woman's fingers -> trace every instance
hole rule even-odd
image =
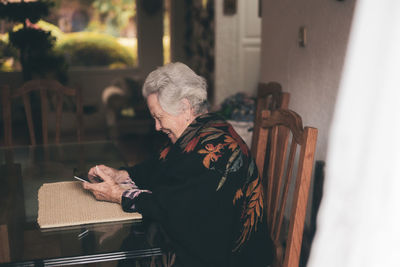
[[[88,174],[88,178],[92,183],[96,183],[101,182],[99,178],[98,180],[98,175],[96,173],[96,167],[97,165],[89,169]],[[97,180],[96,178],[97,176]]]
[[[92,184],[87,182],[83,182],[82,186],[83,186],[84,189],[89,190],[93,192],[96,190],[96,184]]]
[[[104,182],[113,183],[113,184],[115,183],[113,178],[108,174],[106,170],[103,169],[107,168],[109,168],[103,165],[96,165],[95,168],[95,172],[96,176],[98,176],[103,179]]]
[[[97,200],[109,201],[112,202],[121,203],[121,198],[123,193],[126,189],[122,188],[119,184],[116,183],[115,177],[119,174],[118,170],[112,168],[104,165],[97,165],[91,168],[88,173],[88,177],[94,178],[95,183],[91,183],[83,182],[83,188],[92,192],[92,193]],[[95,180],[99,178],[103,180],[101,183]]]
[[[97,170],[98,166],[97,168],[98,165],[97,165],[93,167],[88,171],[88,179],[93,183],[97,183],[102,182],[103,179],[98,178],[101,177],[97,174]]]
[[[105,192],[99,191],[103,188],[98,188],[98,185],[94,184],[87,183],[83,183],[83,188],[92,192],[92,193],[97,200],[107,200]]]
[[[95,172],[96,166],[95,166],[91,168],[90,168],[88,172],[88,175],[95,176]]]
[[[120,183],[127,180],[130,180],[129,175],[126,171],[123,171],[112,168],[105,165],[96,165],[90,169],[88,173],[89,179],[93,182],[100,182],[95,178],[101,177],[99,178],[108,177],[110,181],[111,180],[112,180],[117,183]]]
[[[98,183],[90,183],[84,182],[83,184],[83,188],[91,191],[97,200],[103,200],[113,202],[120,203],[121,201],[122,194],[124,190],[122,189],[116,184],[106,182]]]

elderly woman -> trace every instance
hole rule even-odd
[[[125,212],[139,212],[145,217],[157,221],[165,231],[172,242],[178,266],[266,266],[271,261],[273,248],[268,233],[263,204],[263,191],[257,168],[247,146],[228,123],[218,116],[207,111],[207,93],[205,80],[182,63],[170,63],[151,72],[146,79],[143,88],[143,94],[155,123],[156,130],[164,132],[171,140],[155,157],[133,167],[117,170],[103,165],[90,168],[89,176],[98,176],[104,181],[100,183],[84,183],[84,188],[90,190],[97,199],[120,203]]]

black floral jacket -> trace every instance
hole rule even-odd
[[[128,194],[123,195],[122,204],[124,211],[139,211],[145,217],[149,217],[159,222],[163,227],[172,241],[178,262],[184,266],[267,266],[272,258],[272,244],[268,234],[264,210],[264,193],[255,162],[250,155],[249,149],[230,124],[215,114],[209,113],[197,117],[188,127],[174,145],[170,143],[162,149],[157,157],[127,169],[133,182],[142,190],[133,197]]]

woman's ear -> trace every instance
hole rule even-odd
[[[188,99],[185,98],[181,100],[182,102],[182,110],[183,112],[190,111],[191,113],[191,107],[190,103]]]
[[[184,98],[183,100],[182,98],[182,113],[184,114],[187,121],[191,121],[193,118],[193,112],[192,108],[188,99]]]

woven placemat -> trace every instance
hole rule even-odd
[[[38,223],[41,228],[45,228],[69,226],[93,223],[118,221],[140,219],[143,217],[138,213],[128,213],[124,212],[119,204],[101,201],[97,201],[90,192],[82,188],[81,182],[74,182],[67,182],[47,183],[42,185],[38,192]]]

